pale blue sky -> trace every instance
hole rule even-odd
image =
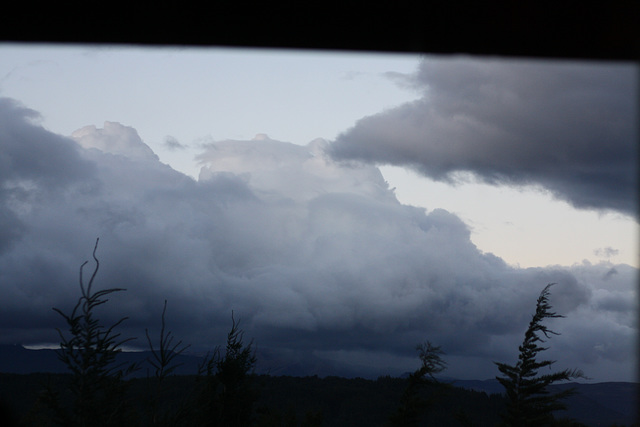
[[[284,51],[245,49],[178,49],[0,44],[0,95],[16,99],[42,115],[42,125],[52,132],[67,135],[86,125],[102,126],[104,121],[114,121],[135,128],[141,137],[159,156],[162,161],[196,178],[199,168],[192,158],[201,151],[198,144],[227,139],[247,140],[262,132],[277,140],[305,144],[316,138],[332,140],[355,124],[359,119],[419,98],[417,90],[402,85],[392,75],[415,73],[421,57],[417,55]],[[444,208],[458,215],[472,230],[472,241],[483,251],[493,253],[511,264],[526,267],[554,264],[569,265],[587,260],[594,263],[604,260],[638,266],[638,223],[620,214],[578,210],[540,190],[523,188],[517,189],[470,183],[455,187],[432,181],[404,168],[384,166],[380,168],[401,202],[433,209]],[[169,136],[188,148],[170,151],[163,143]],[[605,247],[617,250],[616,256],[604,257]]]
[[[224,49],[94,48],[90,46],[65,47],[6,45],[2,47],[2,77],[0,89],[5,96],[15,97],[44,116],[43,124],[51,131],[68,134],[85,124],[101,125],[104,120],[117,121],[136,128],[145,142],[151,146],[158,145],[166,135],[172,135],[184,144],[192,144],[201,138],[226,139],[249,139],[258,133],[266,133],[275,139],[304,144],[318,137],[332,139],[360,118],[418,97],[417,93],[399,87],[383,75],[386,71],[413,72],[420,58],[415,55],[384,55]]]

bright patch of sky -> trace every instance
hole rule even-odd
[[[4,45],[2,49],[0,90],[4,96],[13,97],[42,114],[44,127],[67,136],[82,126],[92,124],[100,127],[105,120],[118,122],[135,128],[143,139],[166,162],[196,177],[199,170],[190,157],[163,149],[163,144],[169,136],[180,144],[195,148],[201,142],[229,139],[247,140],[262,132],[277,140],[305,144],[318,137],[330,140],[355,123],[358,119],[417,97],[417,93],[401,88],[383,74],[389,70],[411,73],[420,59],[416,56],[392,54],[384,55],[243,49],[199,49],[72,46],[42,46]]]
[[[475,183],[461,184],[455,187],[421,177],[416,172],[395,166],[383,166],[382,171],[386,179],[396,187],[395,193],[401,202],[431,209],[437,205],[457,215],[470,227],[472,240],[480,250],[499,256],[509,263],[523,268],[552,265],[571,265],[575,263],[609,261],[615,263],[624,263],[637,267],[639,263],[638,242],[638,224],[628,217],[615,212],[603,213],[586,210],[577,210],[565,202],[555,199],[547,191],[532,187],[522,189],[503,187],[494,187],[487,184]]]

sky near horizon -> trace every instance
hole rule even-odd
[[[483,379],[494,376],[489,363],[516,349],[539,290],[553,280],[558,312],[568,316],[557,324],[563,335],[550,344],[558,363],[574,363],[594,379],[634,380],[638,255],[637,188],[638,70],[636,65],[487,58],[242,49],[151,48],[1,44],[0,49],[0,181],[3,186],[0,195],[0,284],[12,298],[0,326],[8,342],[46,342],[51,316],[38,314],[29,325],[14,324],[10,312],[67,304],[76,288],[65,283],[89,255],[98,234],[106,278],[127,283],[129,299],[118,309],[132,309],[131,331],[157,316],[163,298],[175,303],[176,319],[187,319],[177,329],[196,342],[207,332],[199,326],[228,317],[227,309],[234,306],[258,340],[300,358],[312,350],[314,358],[346,366],[368,364],[371,372],[415,364],[414,345],[425,338],[442,345],[453,362],[449,374]],[[205,302],[217,310],[208,314]]]

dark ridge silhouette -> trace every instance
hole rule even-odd
[[[632,382],[602,382],[598,383],[569,383],[550,386],[551,393],[575,386],[577,393],[566,400],[568,410],[559,414],[577,420],[587,425],[609,426],[615,422],[622,425],[629,425],[633,423],[638,402],[640,384]],[[22,385],[37,391],[47,374],[66,374],[64,365],[60,364],[53,349],[34,350],[25,348],[19,345],[0,345],[0,389],[8,395],[14,395],[10,391],[14,386],[19,390]],[[266,376],[270,368],[255,370],[267,384],[272,381],[276,384],[288,382],[297,384],[301,387],[312,387],[315,382],[321,381],[322,377],[312,377],[313,373],[299,367],[294,375],[288,374],[272,373]],[[504,389],[496,379],[480,380],[461,380],[450,378],[444,378],[440,380],[455,387],[489,396],[503,393]],[[180,354],[175,359],[176,363],[181,365],[172,373],[176,376],[187,378],[196,374],[198,367],[204,359],[200,356]],[[123,352],[118,355],[118,361],[129,363],[143,363],[151,354],[150,350],[140,352]],[[336,381],[344,381],[345,386],[351,381],[355,384],[373,384],[373,380],[328,376]],[[153,376],[153,372],[145,366],[130,377],[142,381]],[[389,379],[395,381],[406,380],[406,376]],[[306,393],[314,393],[311,389]],[[17,395],[27,393],[23,391]],[[278,364],[274,359],[273,364]]]
[[[256,414],[284,419],[287,414],[301,421],[308,414],[323,414],[323,426],[373,426],[384,425],[387,417],[396,409],[406,383],[404,378],[382,377],[376,380],[353,378],[307,376],[303,377],[257,375],[252,378],[259,397],[255,404]],[[587,426],[633,425],[638,393],[638,383],[608,382],[593,384],[565,384],[552,386],[552,388],[577,387],[577,393],[567,399],[568,410],[561,412],[558,416],[571,418]],[[463,410],[479,426],[491,426],[500,421],[499,414],[504,407],[504,398],[499,394],[490,391],[502,389],[497,380],[457,380],[449,393],[438,399],[438,411],[427,412],[425,416],[440,422],[433,425],[459,425],[454,416],[456,410]],[[12,416],[16,420],[21,419],[33,406],[37,396],[46,381],[62,381],[70,376],[63,374],[30,374],[24,375],[0,373],[0,415]],[[167,388],[172,392],[166,396],[171,401],[176,401],[190,389],[196,380],[196,375],[167,376]],[[143,400],[147,395],[153,379],[137,378],[129,381],[132,396]]]

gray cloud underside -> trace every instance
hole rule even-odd
[[[429,59],[423,61],[415,75],[405,77],[405,85],[411,85],[423,94],[420,99],[360,120],[356,125],[339,136],[330,149],[335,159],[355,159],[378,163],[410,166],[431,179],[455,182],[457,172],[471,172],[478,180],[496,185],[533,185],[542,187],[578,208],[619,211],[632,216],[637,214],[638,110],[637,101],[638,67],[632,65],[527,61],[452,59],[441,60]]]
[[[563,334],[550,342],[555,360],[584,369],[592,378],[630,379],[635,365],[634,338],[637,331],[635,306],[637,270],[627,266],[606,264],[524,269],[509,266],[494,255],[482,253],[471,243],[467,226],[456,216],[440,208],[430,211],[400,204],[376,167],[358,164],[346,165],[332,160],[325,152],[327,144],[319,139],[304,147],[263,138],[252,141],[222,141],[209,144],[198,158],[203,167],[198,182],[159,162],[133,129],[112,122],[103,129],[86,128],[73,139],[49,133],[33,122],[34,113],[7,99],[0,104],[0,174],[2,231],[0,235],[0,336],[5,343],[55,342],[57,335],[53,328],[65,326],[51,307],[70,310],[78,295],[78,267],[90,258],[96,236],[100,236],[98,287],[122,287],[128,290],[112,297],[99,314],[108,322],[129,315],[123,329],[124,336],[136,336],[143,346],[144,328],[157,329],[164,299],[169,299],[167,321],[174,334],[197,349],[221,344],[229,327],[231,309],[241,318],[247,337],[253,337],[259,348],[271,351],[280,367],[316,360],[340,364],[344,371],[359,375],[398,374],[416,367],[415,344],[427,339],[443,346],[452,363],[449,374],[486,379],[496,375],[492,360],[513,361],[540,290],[549,282],[557,282],[551,297],[556,310],[568,316],[553,326]]]

